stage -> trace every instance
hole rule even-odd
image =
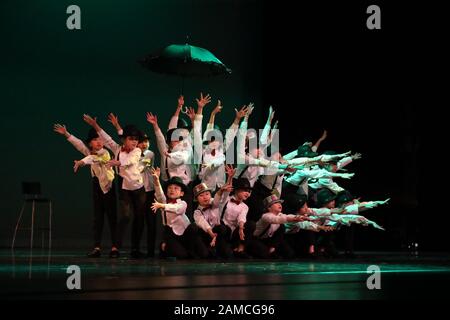
[[[54,251],[50,256],[36,248],[31,259],[28,250],[18,250],[13,255],[10,249],[3,249],[0,253],[0,278],[2,283],[0,295],[2,300],[42,299],[46,300],[61,299],[80,300],[139,299],[162,300],[331,300],[338,299],[355,300],[404,299],[437,299],[446,297],[443,293],[450,284],[450,254],[418,253],[357,252],[357,257],[352,259],[336,258],[319,258],[311,260],[273,261],[250,260],[228,261],[181,261],[157,259],[130,260],[125,255],[115,261],[106,257],[91,259],[85,258],[85,251]],[[379,267],[381,289],[368,290],[367,279],[374,273],[368,273],[367,268],[373,264]],[[69,266],[79,266],[81,289],[68,290],[67,279],[74,275],[73,271],[67,273]]]

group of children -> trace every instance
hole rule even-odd
[[[308,141],[291,153],[282,156],[279,151],[277,122],[273,126],[274,112],[270,107],[268,119],[260,136],[248,129],[248,120],[254,108],[252,103],[236,111],[235,119],[224,135],[215,122],[215,116],[223,110],[220,99],[212,112],[204,133],[202,129],[203,108],[211,102],[211,96],[200,94],[196,109],[184,107],[184,96],[179,96],[176,110],[170,121],[165,135],[161,129],[156,115],[147,112],[147,120],[153,129],[160,158],[159,168],[155,164],[155,154],[149,150],[149,137],[134,125],[121,126],[117,116],[110,114],[108,119],[115,128],[122,143],[117,142],[100,127],[96,119],[88,115],[82,117],[91,127],[84,142],[68,132],[64,125],[54,124],[54,131],[64,136],[85,157],[74,162],[74,172],[86,165],[91,166],[94,212],[94,247],[88,257],[101,257],[101,239],[105,215],[108,220],[111,238],[110,258],[117,258],[127,229],[131,221],[131,258],[136,259],[146,257],[141,251],[141,239],[146,225],[147,229],[147,257],[155,257],[157,221],[162,221],[162,237],[159,247],[160,257],[192,258],[291,258],[304,255],[314,256],[318,254],[335,255],[334,234],[341,229],[347,233],[346,251],[352,253],[353,224],[371,226],[383,230],[378,224],[361,215],[362,211],[384,204],[389,200],[361,202],[337,184],[335,178],[350,179],[354,174],[345,172],[344,167],[362,156],[357,153],[317,152],[321,142],[326,138],[326,131],[314,145]],[[189,117],[191,125],[180,117],[181,112]],[[161,220],[155,219],[159,212]]]

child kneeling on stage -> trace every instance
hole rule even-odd
[[[163,225],[164,225],[163,234],[163,240],[160,249],[161,256],[174,257],[181,259],[198,257],[193,249],[197,231],[195,225],[191,224],[189,219],[186,214],[187,203],[180,199],[184,194],[187,187],[179,177],[173,177],[168,180],[166,184],[164,193],[159,179],[160,175],[160,168],[153,169],[152,167],[151,172],[153,179],[155,190],[155,201],[151,207],[154,213],[161,209]]]

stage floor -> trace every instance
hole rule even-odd
[[[214,261],[173,261],[157,259],[130,260],[126,257],[114,260],[108,258],[88,259],[83,251],[53,251],[50,257],[44,252],[36,249],[31,259],[28,251],[16,251],[14,255],[9,249],[0,250],[0,298],[9,300],[30,299],[81,299],[85,300],[102,299],[203,300],[250,300],[345,299],[434,299],[447,297],[446,289],[450,287],[450,254],[420,254],[373,252],[359,252],[356,259],[325,259],[282,261],[243,260],[230,262]],[[66,271],[71,264],[79,267],[81,289],[68,290],[67,279],[73,274]],[[381,289],[368,290],[367,280],[372,274],[366,270],[371,265],[379,266]]]

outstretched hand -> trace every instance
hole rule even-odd
[[[65,125],[62,125],[58,123],[53,125],[55,126],[53,127],[54,131],[62,135],[64,135],[68,134],[68,132]]]
[[[202,93],[200,93],[200,99],[196,99],[198,107],[201,108],[202,108],[207,104],[211,102],[211,98],[209,94],[208,94],[205,96],[204,97]]]
[[[97,125],[97,117],[94,117],[94,118],[87,114],[84,114],[83,116],[83,120],[88,124],[93,127]]]
[[[154,126],[158,125],[158,121],[157,116],[152,114],[151,112],[147,112],[146,116],[147,122],[148,122]]]

